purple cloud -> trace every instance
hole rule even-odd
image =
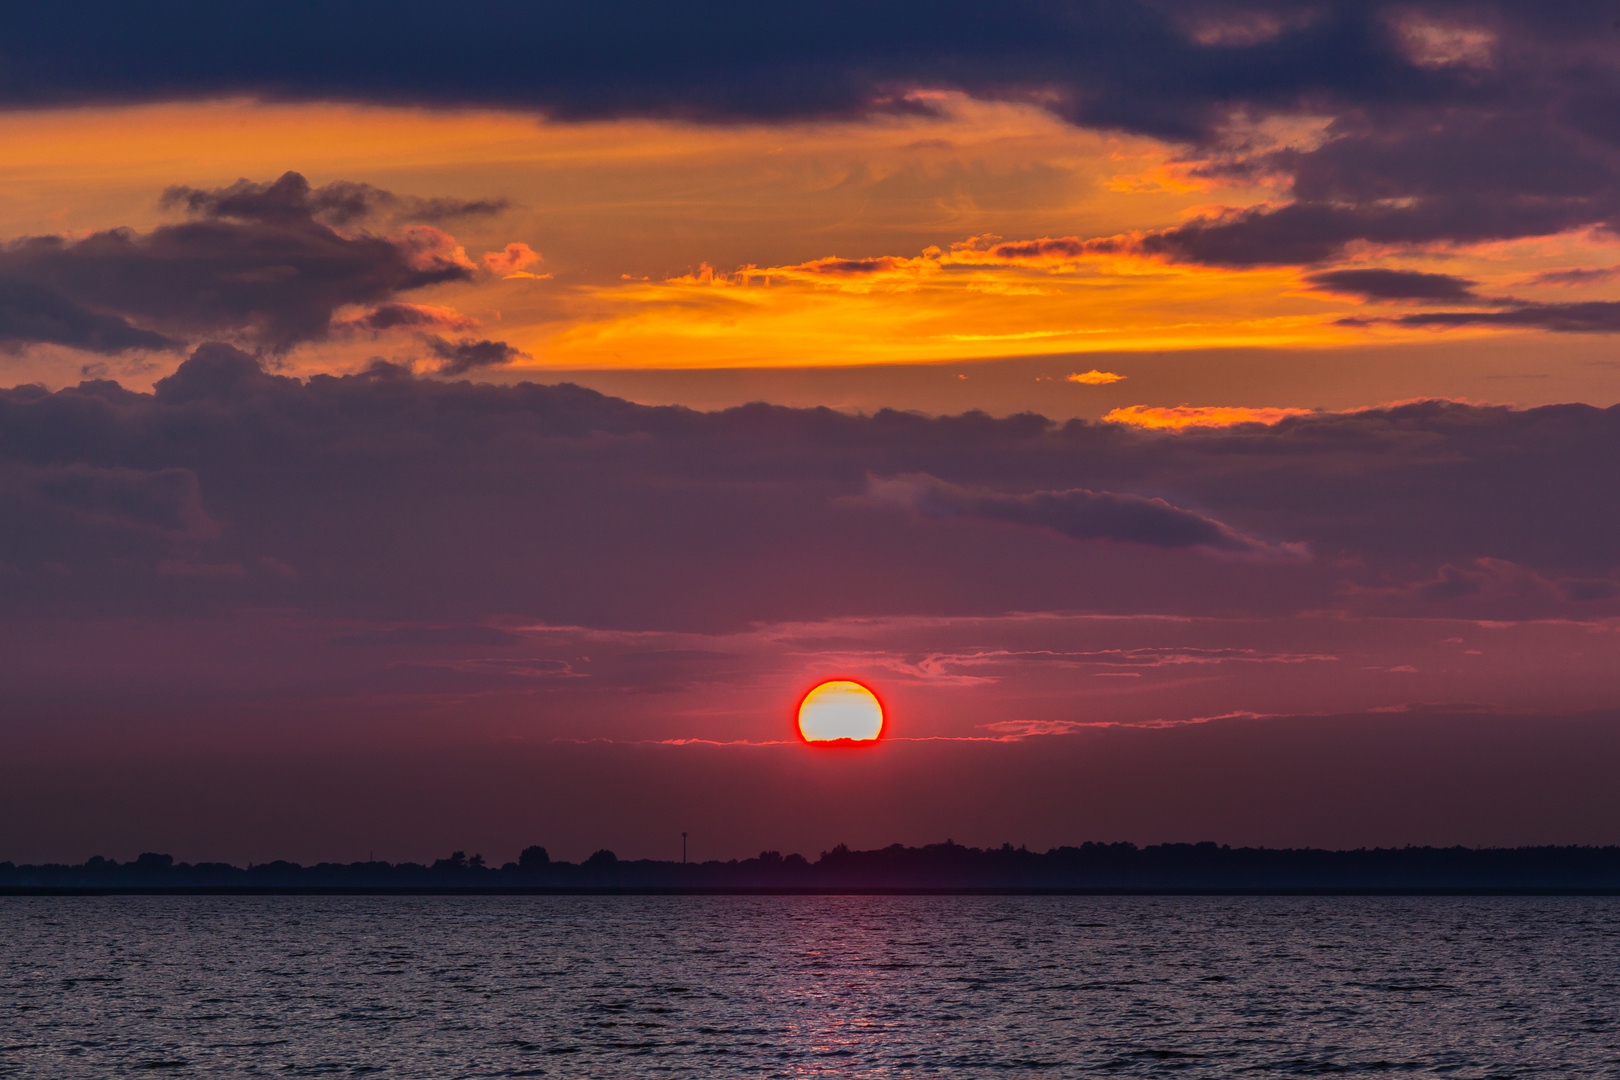
[[[871,480],[870,492],[873,499],[909,508],[929,517],[969,518],[1048,529],[1074,540],[1106,540],[1165,548],[1201,547],[1219,553],[1256,557],[1301,556],[1298,548],[1277,548],[1242,534],[1211,518],[1173,506],[1161,499],[1081,489],[1010,494],[969,489],[922,474]]]
[[[336,310],[347,305],[386,304],[402,293],[434,284],[472,279],[474,268],[449,237],[427,225],[410,225],[395,237],[342,233],[330,221],[349,221],[355,214],[353,184],[312,189],[300,174],[289,172],[271,184],[242,181],[214,192],[174,187],[165,199],[188,210],[194,218],[141,233],[119,228],[75,240],[46,236],[22,238],[0,247],[0,343],[14,347],[44,341],[100,352],[166,348],[211,335],[227,335],[278,351],[328,335]],[[371,202],[389,193],[365,188]]]

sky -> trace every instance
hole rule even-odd
[[[176,2],[159,21],[114,3],[40,5],[0,42],[0,835],[0,859],[70,861],[159,850],[189,860],[431,859],[461,848],[501,863],[532,842],[560,857],[674,858],[682,830],[700,859],[900,843],[1215,842],[1326,845],[1620,843],[1620,120],[1620,17],[1596,3],[900,2],[881,4],[489,4],[465,13],[426,3],[246,8]],[[859,679],[885,702],[885,738],[855,751],[805,747],[792,729],[797,700],[822,679]]]

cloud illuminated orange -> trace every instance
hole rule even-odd
[[[1221,170],[1221,162],[1160,141],[1077,130],[1033,106],[979,102],[951,93],[929,99],[934,117],[900,115],[853,121],[711,127],[645,119],[556,124],[513,113],[226,101],[0,115],[11,181],[0,215],[2,235],[71,234],[120,226],[147,229],[166,219],[156,197],[168,184],[225,185],[244,175],[267,180],[296,165],[316,184],[352,178],[413,196],[504,200],[509,209],[496,217],[414,228],[407,237],[420,260],[479,269],[477,277],[411,295],[414,308],[458,313],[439,329],[484,328],[528,356],[518,370],[875,365],[1116,351],[1397,345],[1535,334],[1533,327],[1344,324],[1361,302],[1308,289],[1298,267],[1232,269],[1171,262],[1143,248],[1141,239],[1196,217],[1278,201],[1272,178]],[[1587,232],[1380,258],[1379,265],[1478,279],[1481,294],[1563,295],[1575,283],[1602,300],[1616,249],[1611,237]],[[361,370],[380,349],[370,334],[294,351],[288,371]],[[1322,140],[1321,120],[1275,117],[1245,137],[1251,144],[1308,149]],[[17,377],[57,385],[77,377],[84,360],[43,348],[12,363]],[[141,387],[173,368],[174,356],[106,361],[109,373]],[[414,329],[397,321],[381,348],[393,360],[423,359]],[[1368,401],[1412,393],[1406,386],[1370,391]]]
[[[485,253],[480,260],[484,268],[491,273],[504,277],[539,278],[543,276],[527,272],[526,268],[543,261],[543,257],[526,243],[514,242],[507,244],[504,249]]]
[[[1224,427],[1252,423],[1272,425],[1290,417],[1311,415],[1312,410],[1295,408],[1194,407],[1184,405],[1176,407],[1131,406],[1114,409],[1103,416],[1104,421],[1157,430],[1176,430],[1190,428]]]

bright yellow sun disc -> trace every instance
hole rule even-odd
[[[884,716],[881,704],[871,690],[857,682],[846,680],[836,680],[818,684],[803,698],[798,711],[798,725],[802,737],[809,742],[840,740],[869,741],[877,738],[884,727]]]

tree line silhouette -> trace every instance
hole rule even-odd
[[[604,848],[578,864],[551,860],[544,846],[526,847],[516,861],[493,867],[480,855],[457,851],[430,864],[375,861],[302,865],[282,860],[239,867],[224,863],[183,863],[166,854],[146,853],[127,863],[97,856],[81,864],[16,865],[0,861],[0,888],[117,890],[133,888],[400,889],[798,888],[1087,889],[1620,889],[1620,847],[1549,846],[1509,848],[1417,847],[1344,850],[1235,848],[1210,842],[1139,847],[1130,843],[1087,843],[1039,852],[1009,845],[983,849],[947,842],[919,847],[899,845],[861,852],[840,844],[811,861],[801,855],[767,851],[751,859],[694,863],[622,859]]]

